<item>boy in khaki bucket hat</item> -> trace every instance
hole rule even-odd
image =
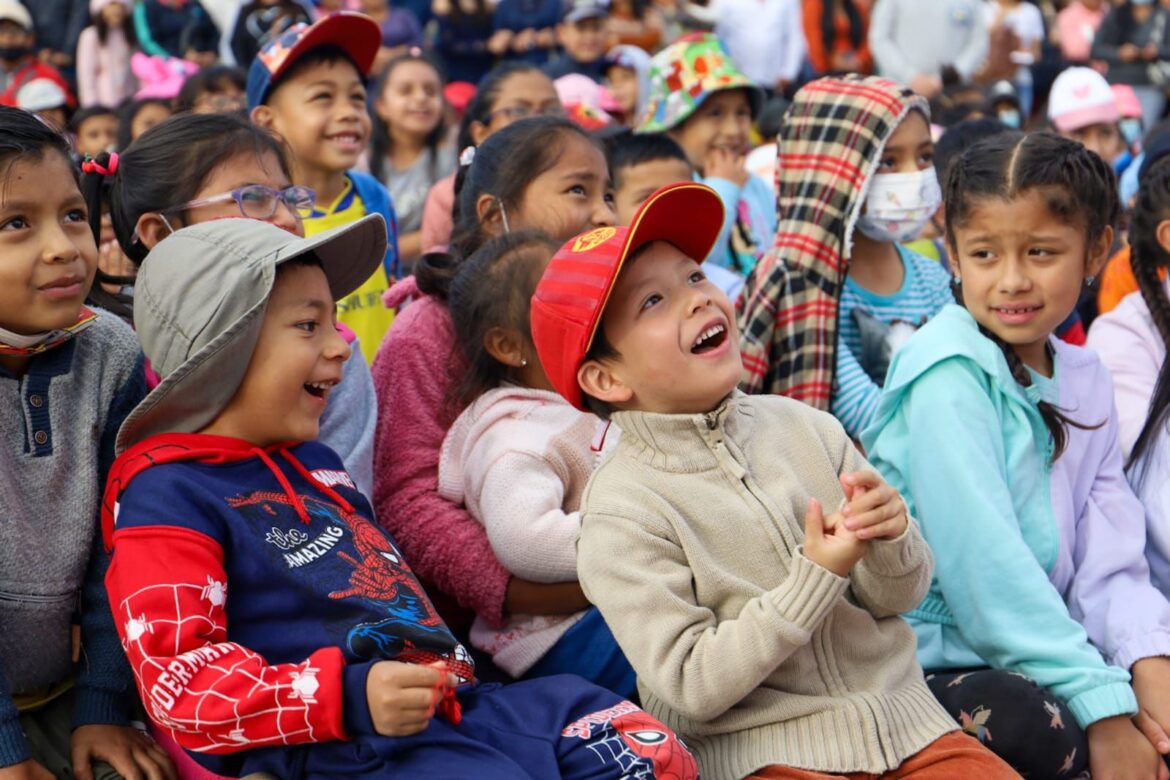
[[[112,613],[147,711],[154,724],[208,769],[222,775],[321,778],[352,777],[623,778],[632,765],[649,777],[697,777],[694,760],[669,729],[614,693],[566,676],[501,686],[477,686],[472,660],[440,618],[390,537],[374,523],[372,509],[333,450],[315,441],[318,418],[351,350],[335,328],[335,302],[360,285],[384,256],[387,230],[378,214],[306,239],[264,222],[244,219],[215,220],[179,230],[155,246],[136,279],[135,321],[144,349],[163,381],[123,423],[103,505],[103,537],[113,553],[106,579]]]

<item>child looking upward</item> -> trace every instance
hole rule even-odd
[[[585,592],[600,610],[638,676],[643,701],[688,739],[707,778],[810,778],[822,773],[863,772],[901,778],[930,765],[941,776],[1015,777],[1008,767],[957,728],[930,694],[915,657],[913,632],[897,614],[918,602],[930,583],[931,555],[897,492],[875,475],[833,417],[786,398],[746,396],[736,391],[741,367],[731,303],[699,268],[723,225],[717,194],[702,185],[688,183],[666,188],[650,197],[629,228],[602,228],[579,236],[562,247],[542,277],[532,304],[533,338],[551,384],[572,404],[610,416],[623,432],[615,451],[597,470],[583,496],[577,569]]]

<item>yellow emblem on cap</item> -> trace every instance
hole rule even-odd
[[[610,227],[601,227],[580,236],[575,239],[572,249],[573,253],[580,253],[590,251],[614,237],[617,233],[616,228]]]

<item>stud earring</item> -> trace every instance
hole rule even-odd
[[[961,285],[962,281],[961,279],[961,275],[955,273],[954,278],[954,284],[957,285]]]
[[[1095,275],[1091,275],[1086,277],[1085,284],[1086,287],[1091,288],[1095,285],[1097,278]]]
[[[527,359],[522,357],[520,362],[520,366],[523,367],[527,367],[528,363]]]

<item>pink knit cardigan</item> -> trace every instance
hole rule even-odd
[[[418,575],[496,628],[504,624],[504,600],[511,575],[501,566],[492,550],[484,528],[462,508],[442,498],[438,492],[438,466],[441,446],[448,428],[462,410],[448,403],[448,390],[459,369],[451,318],[444,302],[418,293],[412,276],[396,284],[386,294],[387,305],[396,306],[412,295],[417,298],[399,313],[379,349],[371,370],[379,403],[374,456],[374,503],[378,521],[392,533],[409,563]]]

